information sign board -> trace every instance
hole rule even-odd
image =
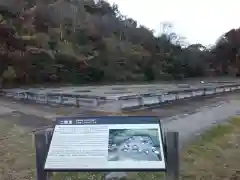
[[[44,169],[48,171],[122,171],[157,170],[157,171],[166,169],[165,158],[161,125],[159,119],[156,117],[138,117],[134,116],[130,117],[120,116],[116,117],[110,116],[105,117],[71,118],[69,117],[57,119],[49,149],[46,159]]]

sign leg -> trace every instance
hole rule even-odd
[[[47,149],[46,144],[46,140],[45,133],[43,132],[39,132],[35,134],[35,139],[36,155],[36,160],[37,176],[37,180],[48,180],[48,177],[47,172],[44,171],[44,163],[46,155]]]
[[[50,180],[51,174],[52,173],[46,173],[48,172],[44,171],[44,165],[48,150],[48,146],[50,142],[51,134],[53,132],[49,131],[39,131],[41,132],[36,132],[35,136],[35,140],[36,156],[36,160],[37,176],[37,180]]]
[[[179,144],[179,133],[177,132],[166,132],[166,158],[167,170],[166,179],[169,180],[179,180]]]

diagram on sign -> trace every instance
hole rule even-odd
[[[142,161],[161,161],[160,146],[159,136],[158,133],[158,129],[110,129],[109,132],[108,156],[108,161],[121,161],[125,160]]]

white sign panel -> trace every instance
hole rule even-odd
[[[26,96],[24,95],[26,94],[22,93],[17,92],[14,96],[14,98],[18,99],[22,99]]]
[[[76,97],[63,97],[63,104],[70,105],[77,105],[77,101]]]
[[[224,91],[224,89],[222,88],[216,88],[216,93],[219,93]]]
[[[125,109],[123,108],[128,108],[140,106],[140,102],[139,99],[127,99],[129,100],[124,100],[120,101],[122,102],[122,108]]]
[[[46,95],[42,94],[38,94],[40,95],[37,95],[37,97],[36,101],[39,103],[47,103],[47,99]]]
[[[205,94],[206,92],[206,95],[214,94],[215,90],[211,89],[210,90],[206,90]]]
[[[230,88],[225,88],[225,92],[229,92],[230,90]]]
[[[193,96],[192,93],[193,92],[187,92],[185,93],[180,93],[178,96],[179,100],[180,99],[188,98]]]
[[[162,96],[162,102],[169,101],[176,100],[176,95],[174,94],[165,94],[163,95]]]
[[[159,98],[156,96],[152,97],[143,97],[143,104],[146,105],[158,104],[159,102]]]
[[[192,97],[198,96],[194,90],[192,93]]]
[[[56,104],[60,104],[61,102],[61,96],[59,95],[49,95],[48,97],[48,101],[51,105],[51,103]]]
[[[8,97],[13,97],[14,96],[12,92],[7,92],[6,95]]]
[[[138,171],[136,170],[165,170],[166,168],[163,146],[162,130],[157,117],[115,117],[107,116],[109,117],[87,118],[61,118],[57,119],[49,149],[44,169],[50,171],[85,170],[83,171],[96,170],[110,171],[119,170],[123,171],[126,170]]]
[[[195,96],[200,96],[204,94],[204,91],[200,90],[198,91],[196,91],[194,92]]]

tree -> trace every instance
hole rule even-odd
[[[103,81],[130,81],[155,80],[169,78],[177,78],[203,76],[207,74],[208,69],[220,69],[220,73],[228,72],[228,67],[236,67],[240,70],[239,55],[239,30],[234,29],[224,34],[216,44],[215,46],[210,49],[205,47],[200,44],[193,44],[188,46],[186,39],[174,31],[173,24],[168,22],[162,23],[162,31],[159,36],[155,36],[153,30],[139,24],[135,20],[121,14],[117,6],[113,5],[101,0],[97,1],[92,0],[86,1],[73,0],[69,1],[65,0],[29,0],[25,1],[21,0],[0,0],[0,77],[10,77],[5,75],[8,71],[9,67],[13,67],[15,75],[14,82],[23,83],[67,82],[76,83]],[[5,78],[5,81],[12,81],[11,78]]]

